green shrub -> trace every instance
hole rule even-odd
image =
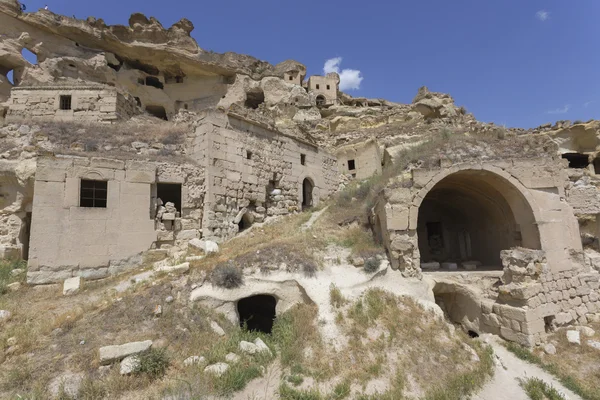
[[[363,269],[366,273],[373,273],[379,270],[380,265],[381,263],[382,262],[375,257],[369,257],[365,262]]]
[[[163,349],[151,349],[138,355],[139,362],[137,367],[134,372],[138,374],[145,374],[154,379],[164,376],[169,365],[169,360],[165,350]]]
[[[565,397],[553,387],[542,380],[538,378],[529,378],[525,379],[520,379],[519,381],[521,386],[532,400],[565,400]]]
[[[243,285],[243,271],[231,263],[223,263],[216,266],[212,272],[211,277],[211,281],[214,285],[225,288],[230,289],[236,288]]]
[[[336,285],[332,283],[330,286],[330,304],[336,308],[339,308],[343,306],[347,301],[342,294],[339,288],[335,286]]]

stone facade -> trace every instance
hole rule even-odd
[[[382,173],[382,159],[380,146],[376,140],[372,139],[363,142],[339,147],[336,151],[336,156],[340,171],[357,179],[366,179],[374,175]]]
[[[116,89],[100,86],[40,86],[38,87],[16,87],[12,89],[8,113],[6,118],[8,122],[16,122],[24,120],[46,120],[50,119],[64,121],[109,122],[128,119],[136,113],[137,106],[133,97],[119,93]]]
[[[285,215],[299,211],[304,207],[316,206],[320,200],[326,198],[336,190],[338,182],[337,166],[335,157],[310,143],[278,133],[274,128],[239,114],[231,113],[207,112],[202,125],[197,129],[193,150],[193,158],[202,159],[207,171],[206,205],[203,223],[203,237],[221,240],[231,237],[254,222],[262,222],[268,216]]]
[[[255,222],[261,222],[270,216],[290,214],[319,203],[338,187],[336,158],[306,141],[283,135],[264,123],[239,114],[215,111],[205,113],[190,140],[190,162],[168,162],[130,161],[93,157],[43,157],[38,160],[32,211],[28,282],[37,284],[60,281],[73,276],[95,279],[119,272],[130,265],[126,260],[152,248],[165,249],[181,247],[192,239],[201,237],[218,241],[229,239]],[[98,205],[86,203],[89,189],[86,185],[91,185],[104,196]],[[105,185],[97,189],[95,181]],[[8,218],[19,219],[20,213]]]
[[[338,104],[338,93],[339,77],[336,73],[332,73],[325,76],[317,76],[319,75],[310,76],[308,80],[307,87],[308,92],[316,95],[317,101],[317,105],[325,105]],[[318,101],[321,96],[323,98],[323,102]]]
[[[36,284],[60,281],[73,276],[95,279],[119,272],[126,266],[122,261],[151,248],[174,244],[178,239],[198,237],[200,231],[204,176],[201,168],[187,164],[176,164],[65,156],[53,158],[39,158],[37,167],[28,266],[28,282]],[[170,217],[163,215],[157,218],[157,186],[161,183],[182,183],[180,209]],[[83,181],[106,182],[105,202],[99,206],[84,205]]]

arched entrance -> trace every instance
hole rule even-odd
[[[479,261],[483,268],[501,270],[500,250],[521,246],[533,249],[540,249],[540,237],[532,209],[524,195],[511,183],[502,176],[486,170],[464,170],[447,175],[436,183],[425,195],[419,207],[417,229],[419,250],[421,262],[456,262],[459,266],[462,261]]]
[[[253,217],[250,213],[246,212],[242,217],[239,222],[238,225],[238,232],[241,232],[251,227],[252,223],[254,222],[254,218]]]
[[[313,194],[314,184],[310,178],[306,178],[303,180],[302,189],[302,208],[304,209],[309,208],[313,206]]]
[[[316,98],[316,105],[320,107],[325,105],[326,103],[326,98],[322,95],[318,95]]]

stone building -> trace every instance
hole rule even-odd
[[[388,252],[393,267],[401,270],[407,276],[419,277],[423,273],[435,274],[444,270],[478,271],[479,276],[502,276],[502,283],[495,297],[484,299],[474,294],[468,295],[464,287],[442,281],[433,292],[442,296],[462,294],[462,299],[453,298],[452,302],[459,311],[456,317],[477,332],[489,332],[530,345],[540,340],[548,329],[574,321],[587,322],[587,316],[600,310],[600,300],[596,294],[600,283],[600,276],[585,260],[577,219],[565,191],[567,176],[564,163],[556,158],[538,158],[495,161],[477,161],[413,170],[408,183],[388,185],[375,208],[374,225]]]
[[[314,75],[309,77],[306,87],[309,93],[313,93],[316,97],[316,102],[318,106],[338,104],[338,92],[340,79],[338,73],[330,73],[325,76]]]
[[[177,246],[195,238],[211,239],[219,242],[229,238],[270,216],[290,214],[318,204],[338,187],[336,158],[307,141],[283,135],[273,127],[250,116],[228,111],[207,111],[200,116],[201,122],[190,139],[189,159],[158,162],[70,156],[40,157],[37,162],[32,204],[23,215],[31,220],[31,236],[22,240],[28,244],[28,282],[37,284],[61,281],[76,275],[91,279],[101,278],[120,271],[131,264],[127,260],[147,250]],[[23,235],[18,231],[13,236]]]
[[[6,118],[7,122],[11,122],[43,120],[69,121],[103,122],[113,122],[119,120],[126,120],[137,113],[137,107],[134,99],[129,95],[118,92],[116,88],[98,85],[48,85],[44,86],[21,86],[12,88],[9,106]]]
[[[340,171],[355,178],[360,180],[369,178],[373,175],[382,173],[382,160],[380,144],[374,139],[366,140],[368,141],[342,146],[336,149],[336,156]]]

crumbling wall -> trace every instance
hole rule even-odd
[[[136,113],[136,105],[132,97],[117,93],[116,89],[93,86],[41,86],[37,87],[13,87],[7,117],[7,122],[46,120],[78,121],[95,122],[110,122],[127,119]],[[70,96],[68,109],[61,109],[61,96]]]
[[[371,139],[364,142],[348,145],[341,147],[336,150],[336,157],[338,161],[340,171],[357,179],[366,179],[374,175],[382,172],[382,158],[380,148],[378,143],[375,139]]]
[[[27,256],[29,241],[29,225],[32,208],[33,192],[33,177],[35,170],[35,160],[29,159],[14,162],[0,161],[0,259],[19,259]]]
[[[203,236],[209,238],[226,239],[236,234],[240,228],[239,223],[246,215],[245,223],[262,222],[267,216],[284,215],[302,210],[303,194],[303,183],[306,178],[313,187],[309,205],[316,206],[320,200],[330,195],[337,186],[337,171],[335,158],[312,144],[288,137],[259,122],[235,114],[211,113],[203,121],[204,123],[197,129],[193,155],[203,157],[207,168],[207,189],[203,227]]]

